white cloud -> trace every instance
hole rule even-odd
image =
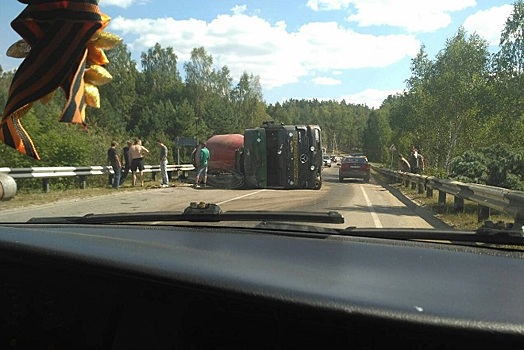
[[[332,101],[336,101],[340,102],[343,100],[347,103],[365,105],[370,108],[378,109],[382,104],[387,97],[391,95],[392,96],[404,92],[401,90],[385,90],[371,89],[367,89],[357,93],[344,95],[337,98],[322,98],[316,97],[306,98],[306,100]],[[282,97],[279,102],[283,102],[289,99]]]
[[[235,5],[231,10],[232,13],[235,14],[240,14],[244,13],[247,9],[247,6],[245,5]]]
[[[343,28],[334,22],[321,23],[317,22],[302,26],[296,36],[303,46],[304,52],[301,58],[308,69],[317,69],[321,70],[340,69],[369,68],[386,67],[407,57],[414,57],[418,51],[421,45],[418,39],[410,35],[374,35],[357,33],[352,30]]]
[[[510,16],[513,9],[513,5],[504,5],[499,7],[495,7],[482,11],[480,11],[468,17],[463,24],[464,29],[471,33],[475,32],[488,41],[493,46],[499,45],[501,33],[509,16]]]
[[[313,82],[317,85],[341,85],[342,83],[341,81],[333,78],[327,77],[317,77],[313,79]]]
[[[369,89],[353,94],[345,95],[337,99],[338,101],[344,100],[348,103],[359,104],[363,104],[369,106],[367,107],[378,109],[386,98],[390,95],[395,95],[403,91],[397,90],[385,90]]]
[[[119,7],[126,8],[134,4],[141,3],[145,2],[143,1],[145,0],[99,0],[99,5],[104,7],[107,6],[115,6]]]
[[[401,0],[309,0],[308,5],[311,9],[316,11],[325,10],[343,10],[348,12],[348,21],[355,22],[361,27],[376,26],[384,25],[402,28],[411,32],[431,32],[447,26],[451,23],[451,18],[450,13],[460,11],[476,5],[475,0]]]
[[[307,75],[307,71],[300,60],[300,52],[304,51],[292,40],[292,36],[287,33],[284,25],[280,24],[272,26],[267,22],[257,17],[251,17],[244,15],[221,15],[208,23],[204,21],[195,19],[183,20],[175,20],[171,18],[130,20],[119,17],[112,20],[110,29],[117,32],[122,32],[124,36],[135,37],[132,41],[127,43],[131,50],[145,51],[158,41],[163,47],[172,46],[180,61],[189,61],[191,51],[197,46],[203,46],[218,66],[227,65],[234,76],[239,76],[245,71],[260,76],[262,85],[266,88],[270,88],[296,82],[302,76]]]
[[[313,75],[324,75],[334,70],[338,72],[349,69],[373,67],[387,67],[407,57],[414,57],[420,48],[420,42],[413,35],[388,35],[378,36],[360,34],[342,27],[334,22],[305,24],[295,32],[288,32],[285,22],[279,22],[273,25],[259,17],[240,14],[218,16],[210,22],[195,19],[177,20],[170,18],[132,20],[119,17],[112,19],[109,29],[124,37],[129,49],[133,51],[145,51],[159,42],[163,47],[172,46],[180,61],[184,62],[189,60],[191,51],[196,46],[203,46],[219,67],[227,65],[234,77],[238,77],[245,71],[260,76],[262,88],[268,89],[299,82],[301,78]]]
[[[307,5],[309,7],[315,11],[322,11],[339,10],[344,8],[348,8],[349,4],[353,2],[352,0],[308,0]]]

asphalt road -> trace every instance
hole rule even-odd
[[[351,226],[370,228],[429,228],[438,226],[439,222],[399,194],[392,191],[385,185],[379,184],[373,176],[369,184],[358,180],[345,180],[342,184],[338,180],[338,168],[334,166],[330,168],[325,168],[323,174],[323,187],[319,190],[276,190],[266,189],[244,190],[229,190],[208,188],[202,189],[195,189],[189,186],[182,186],[166,188],[151,188],[141,191],[115,192],[110,195],[73,201],[64,201],[37,206],[1,211],[0,222],[24,222],[33,217],[62,216],[80,216],[89,213],[123,213],[147,211],[182,211],[192,202],[202,202],[219,204],[223,211],[234,210],[311,211],[320,212],[339,211],[345,218],[345,224],[322,224],[323,226],[343,228]]]

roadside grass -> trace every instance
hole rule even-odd
[[[108,185],[98,185],[94,184],[90,187],[83,189],[56,189],[51,187],[50,191],[46,193],[40,190],[19,189],[13,199],[0,201],[0,211],[9,209],[39,205],[57,202],[65,200],[76,200],[81,201],[82,199],[113,194],[124,191],[138,191],[159,188],[158,181],[146,181],[144,183],[144,187],[138,186],[133,187],[131,184],[125,184],[117,190]],[[184,184],[178,181],[171,181],[171,186],[183,186]]]
[[[372,169],[372,172],[375,177],[380,177],[381,181],[396,189],[417,205],[430,211],[434,216],[453,228],[461,230],[475,230],[484,223],[478,221],[478,206],[476,203],[465,201],[464,206],[464,210],[458,211],[453,208],[453,198],[448,196],[445,204],[438,204],[438,193],[436,190],[432,197],[427,197],[426,192],[419,194],[417,189],[413,189],[409,186],[407,187],[400,183],[392,183],[388,177]],[[46,204],[66,200],[81,200],[85,198],[114,194],[117,191],[137,191],[158,188],[157,182],[145,180],[145,187],[138,186],[134,187],[127,183],[118,190],[113,189],[109,185],[103,186],[102,185],[90,187],[83,189],[52,189],[47,193],[36,190],[19,190],[15,197],[6,201],[0,201],[0,211],[3,210],[29,206]],[[495,210],[491,210],[491,215],[489,219],[494,222],[503,221],[507,223],[513,222],[513,217],[508,214],[499,212]],[[188,185],[179,181],[172,182],[172,184],[178,186]]]
[[[420,206],[427,208],[433,213],[433,215],[453,228],[461,230],[473,230],[479,228],[484,223],[478,221],[478,215],[479,205],[474,202],[464,201],[464,210],[455,210],[453,203],[453,198],[448,195],[445,204],[438,204],[438,194],[434,193],[432,197],[427,197],[426,192],[419,194],[417,189],[411,189],[411,187],[406,187],[401,184],[391,184],[391,186],[398,189],[408,198]],[[514,221],[511,215],[491,209],[489,220],[494,222],[503,221],[507,223]]]
[[[447,195],[445,204],[438,203],[438,191],[435,190],[432,197],[427,197],[426,191],[419,193],[417,188],[414,189],[401,183],[393,183],[385,176],[373,170],[375,176],[378,176],[392,187],[395,188],[405,196],[420,207],[425,208],[431,212],[434,216],[453,228],[460,230],[475,230],[485,223],[478,221],[478,215],[479,205],[473,202],[464,200],[464,210],[456,210],[453,203],[454,199],[451,195]],[[512,223],[515,219],[509,214],[491,209],[489,220],[495,222],[502,221],[506,223]]]
[[[64,200],[78,199],[79,200],[92,197],[107,195],[115,192],[115,190],[108,186],[108,187],[77,189],[68,189],[64,190],[56,189],[51,189],[48,193],[42,192],[32,191],[18,192],[15,197],[9,200],[0,202],[0,210],[2,210],[52,203]],[[125,191],[138,189],[141,187],[130,187],[128,188],[122,188],[117,191],[123,190]]]

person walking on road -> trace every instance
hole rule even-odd
[[[160,170],[162,178],[162,181],[161,186],[164,187],[168,187],[169,185],[169,180],[167,170],[167,166],[168,162],[167,157],[168,153],[168,149],[160,139],[157,139],[157,145],[159,146],[160,150],[159,156],[160,164]]]
[[[208,162],[210,158],[210,153],[204,142],[203,141],[200,145],[199,159],[198,168],[195,181],[195,187],[199,187],[199,180],[202,175],[203,177],[203,186],[206,187],[207,185]]]
[[[143,146],[141,140],[137,139],[134,143],[130,148],[129,153],[131,160],[131,169],[133,177],[133,186],[136,186],[137,176],[138,171],[140,181],[142,188],[144,185],[143,177],[144,163],[144,157],[149,154],[149,150]]]
[[[111,142],[111,147],[108,149],[107,154],[108,160],[108,164],[112,166],[113,172],[113,176],[112,187],[116,189],[118,189],[120,185],[121,166],[120,157],[119,157],[117,149],[116,148],[117,144],[116,140]]]

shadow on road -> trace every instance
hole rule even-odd
[[[394,195],[395,197],[410,209],[414,211],[417,215],[421,217],[436,229],[453,229],[453,228],[433,215],[433,212],[428,208],[419,206],[419,205],[408,198],[398,189],[390,185],[383,177],[379,176],[372,176],[376,183],[384,188]]]

